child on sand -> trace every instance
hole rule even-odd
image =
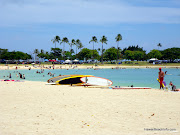
[[[171,88],[170,89],[170,90],[175,91],[180,91],[180,89],[176,89],[176,86],[172,84],[174,83],[170,82],[169,84]]]

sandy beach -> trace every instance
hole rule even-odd
[[[18,69],[26,69],[28,70],[29,68],[34,69],[54,69],[52,68],[57,69],[92,69],[90,68],[97,69],[105,69],[110,68],[108,69],[123,68],[161,68],[159,67],[164,68],[178,68],[179,70],[180,66],[173,66],[157,65],[142,66],[138,66],[132,65],[134,66],[121,65],[117,65],[111,66],[113,65],[96,66],[80,65],[41,65],[35,64],[37,65],[32,66],[34,65],[19,65],[21,66],[17,65],[18,66],[11,65],[7,65],[7,66],[2,65],[0,66],[0,70],[15,70],[17,66],[17,70]]]
[[[46,85],[46,82],[34,82],[26,81],[24,82],[0,82],[0,135],[67,135],[71,134],[86,135],[133,135],[153,135],[151,134],[165,135],[169,134],[176,135],[180,134],[180,93],[172,92],[167,92],[153,89],[149,90],[118,90],[95,88],[74,87],[68,86]]]

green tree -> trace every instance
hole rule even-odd
[[[72,53],[69,51],[65,51],[65,58],[68,59],[72,57]]]
[[[153,50],[150,51],[147,55],[149,59],[151,58],[155,58],[160,59],[162,56],[161,52],[158,50],[153,49]]]
[[[69,41],[67,37],[65,37],[61,40],[60,44],[64,43],[63,44],[63,52],[62,50],[63,57],[65,60],[64,55],[65,57],[65,43],[69,44]]]
[[[32,59],[31,55],[26,53],[26,59],[25,57],[26,61],[28,59]]]
[[[78,53],[77,57],[79,57],[77,58],[83,60],[84,58],[88,59],[92,57],[91,56],[90,49],[86,48],[84,48]]]
[[[9,52],[8,49],[1,49],[0,47],[0,59],[13,60],[17,60],[21,59],[24,60],[31,59],[31,55],[28,54],[20,51],[15,52],[17,51],[15,51]]]
[[[90,39],[89,43],[93,42],[93,61],[94,59],[94,43],[98,43],[96,36],[93,36],[91,40]]]
[[[135,60],[139,61],[140,60],[144,60],[146,57],[146,53],[142,51],[134,51],[126,50],[125,53],[125,58],[131,60]]]
[[[103,44],[107,44],[107,40],[108,42],[107,37],[103,36],[100,40],[100,41],[102,44],[102,49],[101,62],[103,65]]]
[[[62,59],[62,54],[61,56],[62,52],[62,49],[58,48],[51,48],[51,59],[56,59],[54,58]]]
[[[134,59],[138,61],[140,60],[144,60],[146,56],[146,53],[142,51],[134,51]]]
[[[123,40],[122,39],[122,38],[121,34],[118,34],[115,39],[116,39],[117,45],[117,54],[116,63],[117,65],[118,57],[118,52],[119,48],[118,50],[119,46],[118,48],[119,44],[119,41]]]
[[[47,59],[50,59],[50,55],[49,52],[45,52],[45,56],[43,56]]]
[[[26,54],[22,52],[19,51],[15,52],[14,50],[13,55],[15,56],[10,59],[20,60],[19,59],[25,60],[26,58]]]
[[[37,56],[41,58],[44,58],[45,57],[44,50],[42,48],[41,51]]]
[[[93,50],[87,49],[89,48],[84,48],[78,53],[77,57],[78,55],[78,59],[82,59],[81,60],[85,58],[88,59],[90,59],[93,53]],[[99,55],[96,49],[94,52],[94,58],[98,58],[97,59],[99,58]]]
[[[1,49],[0,47],[0,59],[6,59],[6,58],[8,55],[8,49]]]
[[[169,48],[162,51],[161,50],[162,56],[163,59],[171,60],[172,61],[176,59],[180,59],[180,48],[175,47],[173,48]]]
[[[126,50],[135,51],[141,51],[146,52],[146,51],[142,49],[144,48],[142,48],[137,45],[138,46],[129,46],[128,48],[124,48],[121,53],[124,55]]]
[[[55,49],[56,47],[56,41],[58,44],[60,40],[61,40],[59,36],[55,36],[54,39],[50,40],[54,43],[52,44],[55,44]]]
[[[119,57],[121,53],[121,50],[119,48],[117,49],[114,47],[112,47],[108,49],[104,52],[104,58],[107,60],[113,60],[117,59],[118,55]],[[117,55],[117,53],[118,53],[118,54]]]
[[[125,54],[125,58],[129,60],[134,60],[135,59],[134,54],[134,52],[129,50],[126,50],[124,54]]]

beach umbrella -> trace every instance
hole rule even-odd
[[[64,60],[66,61],[63,63],[68,64],[73,63],[69,60]]]
[[[74,60],[72,61],[74,62],[78,62],[80,61],[76,59]]]

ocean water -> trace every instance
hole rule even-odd
[[[64,69],[59,69],[51,70],[45,69],[44,72],[45,73],[37,74],[36,71],[41,71],[40,69],[26,70],[0,70],[0,79],[8,79],[9,74],[11,73],[12,77],[11,79],[17,80],[21,79],[15,75],[19,72],[23,74],[25,74],[26,80],[31,81],[41,81],[45,82],[52,77],[46,74],[49,72],[53,73],[55,76],[62,75],[78,74],[87,75],[92,75],[109,79],[113,82],[113,86],[129,86],[133,85],[135,87],[146,87],[159,88],[159,83],[157,82],[158,74],[159,69],[152,69],[146,68],[148,69],[102,69],[98,70],[88,69],[72,69],[68,70]],[[167,71],[167,74],[171,74],[165,76],[165,81],[167,85],[168,85],[170,81],[179,88],[180,88],[180,69],[163,69],[163,71]]]

